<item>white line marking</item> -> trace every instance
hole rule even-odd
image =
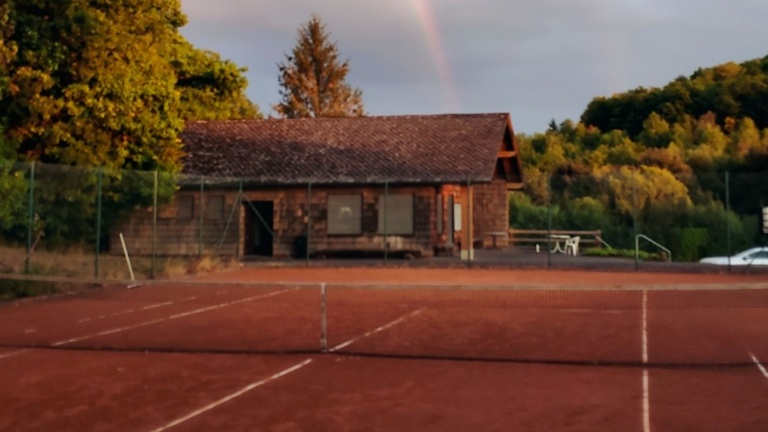
[[[258,387],[295,371],[305,366],[311,362],[311,359],[308,359],[303,362],[295,365],[271,376],[265,379],[251,384],[229,395],[195,411],[183,417],[177,419],[159,428],[153,430],[152,432],[160,432],[175,426],[209,410],[240,396],[245,393]]]
[[[170,301],[148,305],[140,308],[139,311],[149,310],[160,307],[167,306],[178,303],[188,302],[197,298],[197,296],[191,296],[183,299]],[[128,309],[122,311],[116,312],[109,315],[109,317],[116,317],[136,312],[136,309]],[[95,319],[93,318],[85,318],[77,321],[78,324],[89,322]],[[94,318],[97,319],[104,319],[107,317],[103,315]]]
[[[23,353],[27,351],[26,349],[22,349],[24,350],[13,351],[8,353],[2,354],[0,354],[0,358],[5,358],[9,357]]]
[[[750,352],[750,354],[754,362],[757,366],[761,373],[768,379],[768,372],[766,369],[752,352]]]
[[[146,310],[164,306],[170,305],[174,303],[174,301],[168,301],[166,302],[158,303],[150,305],[145,306],[140,309],[142,310]]]
[[[644,367],[643,374],[643,404],[642,411],[644,432],[650,432],[650,411],[649,388],[649,376],[648,369]],[[647,296],[647,290],[643,290],[642,307],[642,360],[644,365],[647,365],[648,361],[648,343],[647,320],[647,305],[648,301]]]
[[[121,327],[104,331],[94,334],[82,336],[60,341],[51,344],[51,346],[59,346],[97,337],[116,333],[155,324],[161,322],[179,318],[225,307],[246,302],[270,297],[299,289],[300,288],[294,288],[251,297],[194,310],[169,316],[169,317],[152,320],[130,326]]]
[[[648,364],[648,343],[647,320],[647,291],[645,290],[643,291],[642,320],[642,358],[643,364]]]
[[[421,308],[401,317],[394,320],[373,330],[368,332],[361,336],[356,337],[349,340],[330,349],[329,352],[333,352],[343,348],[361,339],[365,338],[394,326],[402,322],[409,317],[414,316],[420,313],[424,308]]]
[[[643,373],[643,424],[645,432],[650,432],[650,417],[649,394],[649,379],[648,370],[644,368]]]
[[[564,312],[579,313],[586,313],[609,314],[622,314],[626,311],[621,310],[605,309],[607,310],[589,309],[560,309]],[[547,310],[546,308],[541,310]],[[548,311],[552,311],[549,308]]]

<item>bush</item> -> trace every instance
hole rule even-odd
[[[604,257],[635,258],[635,250],[629,249],[594,248],[586,248],[579,252],[585,256]],[[651,253],[640,250],[638,254],[639,259],[645,261],[666,261],[667,259],[666,254],[660,253]]]

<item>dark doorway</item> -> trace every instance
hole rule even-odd
[[[251,201],[243,203],[245,210],[245,240],[244,251],[245,255],[273,256],[273,235],[274,203],[271,201]]]

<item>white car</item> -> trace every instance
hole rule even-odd
[[[701,259],[699,262],[705,264],[728,265],[730,259],[730,265],[768,265],[768,247],[755,247],[729,257],[709,257]]]

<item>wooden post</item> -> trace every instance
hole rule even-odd
[[[473,219],[472,210],[473,202],[471,184],[470,179],[467,179],[465,193],[462,194],[461,198],[462,218],[461,222],[462,232],[462,243],[461,258],[471,262],[474,254],[473,235]]]

